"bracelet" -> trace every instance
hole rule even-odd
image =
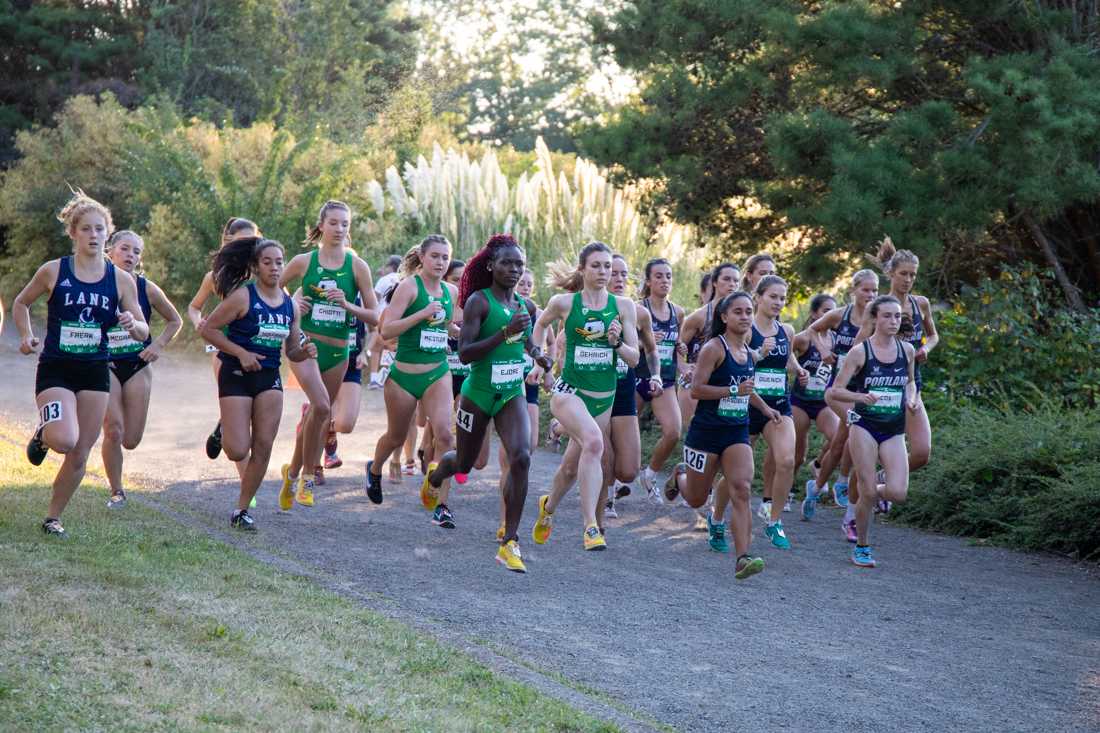
[[[609,341],[609,345],[612,350],[616,350],[616,351],[624,345],[624,343],[621,338],[616,344],[612,345],[611,345]]]

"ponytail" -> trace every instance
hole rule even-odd
[[[770,262],[775,266],[775,261],[772,255],[768,253],[757,253],[751,257],[746,261],[741,280],[741,288],[747,292],[752,290],[750,281],[752,274],[757,266],[762,262]]]
[[[645,264],[644,271],[644,280],[640,291],[642,298],[648,298],[650,294],[649,280],[651,275],[652,268],[658,265],[668,265],[671,270],[671,265],[667,259],[663,258],[655,258],[650,260]]]
[[[458,305],[463,308],[468,298],[478,291],[488,287],[492,284],[493,278],[488,268],[488,262],[496,260],[498,253],[505,248],[514,247],[523,250],[511,234],[493,234],[485,245],[474,254],[467,264],[459,285]]]
[[[409,249],[403,257],[400,272],[406,277],[415,273],[421,267],[422,261],[422,256],[433,244],[441,244],[447,246],[449,250],[452,246],[446,237],[440,234],[431,234],[426,237],[417,245]]]
[[[322,235],[321,229],[328,211],[335,209],[341,209],[347,211],[350,218],[351,212],[350,206],[342,201],[334,200],[328,200],[320,208],[316,222],[312,227],[308,228],[306,238],[303,244],[312,245],[316,245],[320,242]]]
[[[271,246],[283,251],[282,245],[276,241],[257,237],[242,237],[231,241],[215,252],[212,259],[211,268],[215,292],[223,299],[246,282],[252,274],[252,270],[262,252]]]
[[[886,235],[880,243],[879,249],[876,255],[870,258],[875,265],[886,275],[891,275],[896,266],[906,263],[910,263],[919,266],[919,258],[911,250],[897,250],[890,237]]]

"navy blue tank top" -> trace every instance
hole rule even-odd
[[[908,319],[903,312],[902,326],[899,336],[912,345],[915,351],[920,349],[923,345],[924,338],[923,325],[923,318],[916,298],[911,293],[908,297],[912,311],[912,318]],[[919,391],[922,386],[922,380],[920,372],[920,364],[914,364],[915,380]]]
[[[109,357],[112,362],[137,361],[140,353],[152,343],[151,330],[149,336],[142,342],[136,341],[132,338],[129,332],[116,325],[107,331]],[[135,278],[137,287],[139,305],[145,321],[149,325],[151,314],[151,306],[148,298],[146,277],[140,275]]]
[[[281,360],[280,356],[284,341],[289,335],[294,313],[294,307],[292,299],[284,295],[282,304],[274,308],[269,305],[259,296],[254,283],[247,284],[249,295],[249,307],[246,315],[230,323],[226,334],[229,340],[240,347],[261,357],[260,363],[263,368],[279,368]],[[229,354],[219,352],[219,358],[229,366],[240,368],[239,359]]]
[[[824,393],[830,382],[831,370],[828,365],[822,365],[821,354],[811,340],[803,355],[798,358],[798,363],[811,374],[809,381],[804,388],[796,379],[792,388],[792,394],[805,402],[824,403]]]
[[[706,303],[706,315],[703,327],[699,331],[688,345],[687,363],[696,363],[698,354],[707,340],[711,325],[712,317],[712,303]]]
[[[356,360],[363,350],[364,346],[365,332],[365,323],[354,316],[349,314],[348,320],[350,329],[349,338],[349,368],[355,368]],[[357,294],[354,301],[357,306],[362,307],[361,296]]]
[[[851,348],[859,332],[859,326],[852,323],[851,318],[852,305],[848,305],[843,312],[841,323],[833,330],[834,338],[834,353],[838,356],[846,354]]]
[[[671,302],[667,303],[669,310],[669,318],[661,321],[655,316],[650,303],[650,299],[646,298],[641,302],[650,314],[654,334],[660,359],[660,376],[664,384],[671,384],[676,378],[678,357],[675,347],[679,337],[679,326],[674,306]],[[636,368],[637,377],[642,380],[648,380],[651,376],[648,364],[643,356]]]
[[[774,337],[775,345],[769,353],[763,356],[756,365],[755,390],[770,407],[778,407],[789,397],[789,392],[786,369],[791,346],[788,336],[779,321],[774,321],[777,332]],[[757,350],[763,345],[765,337],[753,323],[749,346],[752,350]]]
[[[748,424],[749,395],[743,396],[728,396],[718,400],[699,400],[691,426],[705,429],[717,429]],[[745,349],[745,363],[739,363],[734,359],[724,336],[719,336],[725,352],[724,358],[721,364],[713,370],[708,380],[707,385],[729,388],[754,377],[755,371],[752,355]]]
[[[905,388],[908,382],[908,363],[901,339],[895,338],[897,353],[895,360],[888,364],[878,360],[868,340],[863,342],[865,363],[853,380],[852,391],[875,394],[879,399],[874,405],[855,404],[855,412],[860,416],[857,424],[886,435],[897,435],[905,432]]]
[[[46,336],[40,361],[62,360],[103,361],[108,359],[107,330],[117,323],[118,296],[115,266],[106,260],[104,276],[97,283],[88,283],[78,280],[72,268],[72,256],[60,257],[57,279],[48,303]]]

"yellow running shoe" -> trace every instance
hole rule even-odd
[[[292,480],[289,474],[290,464],[284,464],[281,468],[282,483],[278,497],[278,501],[280,510],[285,512],[292,510],[294,497],[291,488]]]
[[[532,531],[532,535],[533,541],[537,544],[545,544],[549,538],[552,532],[552,513],[546,511],[546,505],[550,495],[543,495],[538,501],[539,514]]]
[[[512,540],[500,546],[496,556],[496,561],[510,571],[521,573],[526,573],[526,568],[523,562],[519,546],[517,540]]]
[[[434,462],[429,464],[427,472],[425,474],[420,490],[420,497],[423,507],[429,511],[434,511],[439,502],[436,488],[431,485],[428,477],[437,466]]]
[[[603,535],[600,531],[598,525],[594,524],[587,526],[583,535],[583,546],[586,551],[600,551],[605,550],[607,546]]]
[[[298,477],[297,486],[297,491],[295,497],[296,502],[302,506],[311,507],[314,505],[313,491],[314,483],[312,479],[306,479],[304,474]]]
[[[505,529],[505,525],[502,523],[498,528],[496,532],[496,538],[499,544],[504,538]]]

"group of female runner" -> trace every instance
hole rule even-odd
[[[770,543],[781,550],[792,546],[781,516],[790,509],[793,478],[807,456],[811,425],[824,439],[801,505],[802,519],[811,520],[834,472],[833,498],[846,511],[843,526],[856,566],[874,567],[868,535],[872,514],[905,499],[909,472],[928,461],[932,435],[920,395],[920,365],[939,341],[928,300],[912,293],[919,262],[884,239],[877,260],[890,282],[890,295],[878,296],[879,274],[866,269],[854,274],[846,306],[824,292],[815,296],[801,331],[781,321],[788,290],[770,254],[753,255],[743,268],[725,262],[703,277],[699,308],[689,313],[670,301],[673,267],[662,258],[645,262],[639,301],[629,298],[630,265],[601,241],[583,246],[575,263],[551,263],[548,283],[558,291],[540,310],[532,298],[535,280],[520,244],[510,234],[495,235],[466,263],[452,259],[452,245],[441,235],[430,235],[407,253],[382,292],[376,292],[368,265],[350,248],[351,209],[340,201],[327,201],[306,236],[311,250],[285,261],[284,248],[247,219],[232,218],[187,316],[213,351],[221,419],[206,443],[211,459],[223,452],[237,467],[241,487],[231,525],[254,530],[255,496],[268,467],[282,412],[281,354],[307,397],[289,462],[282,466],[278,508],[311,507],[325,468],[338,468],[337,434],[351,432],[358,418],[363,367],[384,391],[387,425],[366,465],[365,492],[373,504],[383,503],[382,468],[388,459],[392,468],[415,448],[418,422],[425,427],[420,500],[438,527],[455,528],[449,488],[487,464],[490,427],[499,435],[501,510],[496,559],[509,570],[526,572],[518,542],[532,452],[538,441],[540,388],[550,394],[551,430],[569,438],[548,494],[539,498],[531,539],[541,545],[550,539],[559,502],[575,483],[579,485],[584,550],[606,549],[607,521],[636,478],[653,501],[704,508],[710,548],[728,553],[726,510],[730,508],[738,580],[762,571],[765,562],[750,553],[753,443],[765,440],[760,511]],[[40,423],[26,451],[32,463],[41,464],[48,449],[64,454],[43,530],[64,537],[60,515],[81,480],[89,451],[104,427],[103,457],[111,487],[110,508],[123,507],[122,448],[135,449],[144,431],[154,362],[179,329],[182,319],[158,287],[140,274],[144,241],[132,231],[113,232],[108,209],[78,192],[58,216],[74,244],[73,254],[44,264],[13,303],[23,354],[38,351],[28,307],[48,293],[47,329],[35,384]],[[642,460],[638,415],[648,403],[661,432],[651,455]],[[658,479],[683,433],[683,459],[660,488]],[[148,322],[154,309],[166,324],[153,340]],[[201,309],[211,294],[222,300],[205,318]]]

